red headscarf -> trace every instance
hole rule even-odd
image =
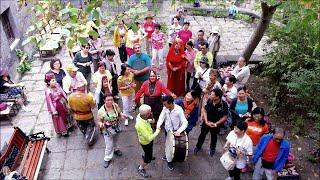
[[[185,55],[183,42],[181,40],[177,39],[178,40],[175,40],[169,50],[167,57],[167,62],[180,62],[185,60]],[[176,53],[176,48],[175,50],[176,45],[180,45],[180,47],[178,53]]]

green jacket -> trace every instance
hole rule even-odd
[[[153,132],[153,128],[152,130],[149,120],[145,120],[140,117],[140,115],[139,113],[136,119],[135,129],[136,129],[138,136],[138,137],[140,144],[145,145],[149,144],[155,137],[159,134],[160,130]]]

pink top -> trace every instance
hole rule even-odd
[[[151,36],[152,44],[152,48],[157,49],[163,49],[164,45],[163,47],[163,44],[165,40],[165,34],[159,31],[158,33],[154,32],[153,32]]]
[[[154,32],[156,23],[152,22],[151,23],[147,22],[144,22],[143,26],[144,28],[144,30],[147,34],[147,38],[151,38],[152,33]]]
[[[184,44],[186,44],[188,40],[192,38],[192,32],[190,30],[186,30],[182,29],[178,32],[178,37],[182,40]]]
[[[186,71],[189,72],[194,72],[195,70],[194,64],[194,60],[198,51],[199,50],[192,48],[194,49],[190,51],[186,50],[185,51],[186,58],[188,62],[187,61],[187,66]]]
[[[50,113],[54,113],[57,112],[57,108],[56,110],[57,105],[57,101],[61,101],[59,100],[63,99],[62,101],[66,102],[67,97],[65,93],[62,89],[59,84],[56,84],[56,88],[54,89],[46,88],[45,91],[45,99],[47,104],[47,108]]]
[[[141,97],[143,93],[145,97],[146,96],[161,96],[163,93],[167,95],[171,95],[173,93],[169,90],[168,90],[162,82],[158,80],[156,82],[154,93],[150,95],[149,92],[149,85],[150,81],[148,80],[146,81],[145,81],[142,85],[140,89],[136,94],[135,97],[135,101],[138,101]]]

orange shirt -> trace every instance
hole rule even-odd
[[[254,147],[255,146],[259,143],[259,141],[263,134],[265,134],[269,132],[268,126],[267,124],[263,125],[262,125],[255,121],[251,121],[247,120],[245,121],[248,125],[248,129],[247,127],[246,133],[251,139],[253,143]]]
[[[95,107],[95,101],[93,95],[90,93],[84,93],[77,92],[70,94],[70,96],[68,98],[68,104],[74,113],[74,119],[79,121],[84,120],[89,120],[93,119],[93,115],[91,109]]]

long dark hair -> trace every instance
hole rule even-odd
[[[264,119],[265,113],[264,109],[260,107],[256,107],[256,108],[252,110],[251,115],[251,119],[250,117],[249,121],[254,121],[253,115],[256,114],[260,114],[262,117],[260,121],[259,120],[259,124],[264,126],[266,123],[266,121]]]
[[[123,63],[121,66],[121,70],[120,75],[123,75],[121,76],[125,75],[125,72],[127,68],[127,64]]]

